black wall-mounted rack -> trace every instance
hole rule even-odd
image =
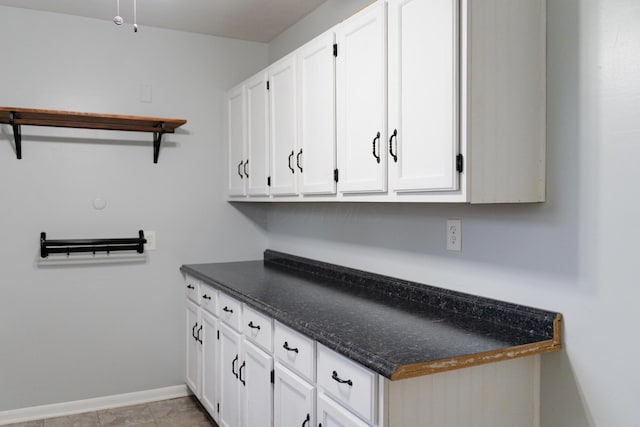
[[[65,253],[68,255],[71,253],[91,252],[95,255],[96,252],[104,252],[108,253],[116,251],[136,251],[141,254],[144,253],[144,245],[147,241],[144,236],[143,230],[139,230],[139,237],[135,238],[117,238],[95,239],[77,239],[55,240],[47,240],[45,231],[40,233],[40,250],[42,258],[46,258],[49,254],[60,253]]]
[[[187,120],[177,119],[102,114],[74,112],[6,107],[0,107],[0,124],[9,124],[13,128],[17,159],[22,159],[22,136],[21,125],[89,129],[153,133],[153,155],[154,163],[158,162],[159,152],[163,134],[174,133],[175,129],[185,124]]]

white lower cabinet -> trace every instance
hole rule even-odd
[[[243,394],[242,405],[242,425],[245,427],[273,427],[273,386],[271,381],[271,377],[273,368],[273,357],[260,349],[248,341],[244,339],[242,353],[243,355],[239,373],[239,379],[243,386],[242,389]]]
[[[275,426],[282,427],[310,427],[315,426],[315,387],[311,384],[289,370],[279,363],[275,363],[275,372],[274,401],[275,406],[274,411],[274,420]]]
[[[218,331],[218,320],[212,314],[203,311],[201,320],[203,325],[202,342],[201,344],[202,348],[202,374],[200,377],[202,382],[201,387],[201,401],[203,405],[212,416],[217,419],[217,394],[219,362],[217,333]]]
[[[196,396],[200,396],[201,385],[202,381],[201,376],[201,370],[202,350],[197,333],[201,325],[200,308],[194,303],[187,299],[186,308],[186,377],[186,382],[188,386]]]
[[[187,277],[186,332],[186,383],[220,427],[538,427],[539,421],[540,355],[532,356],[395,381],[391,381],[297,332],[246,306],[236,300]]]
[[[369,427],[369,425],[363,421],[323,393],[318,393],[317,409],[318,419],[318,427]]]
[[[226,323],[220,323],[220,338],[219,342],[220,350],[220,392],[219,401],[220,405],[219,420],[220,427],[239,427],[241,418],[241,394],[240,369],[241,339],[240,334],[234,331]]]

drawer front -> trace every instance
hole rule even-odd
[[[216,289],[204,284],[200,285],[201,304],[202,308],[203,308],[215,316],[218,316],[218,292]]]
[[[269,353],[273,353],[273,322],[271,318],[259,312],[244,304],[243,311],[242,331],[245,337],[257,345],[261,347]]]
[[[242,306],[240,302],[229,296],[219,291],[218,303],[219,309],[219,318],[232,328],[238,332],[242,332],[241,323],[242,316],[241,309]]]
[[[369,422],[375,424],[377,409],[377,374],[321,345],[318,345],[318,358],[317,383],[323,390],[345,406],[349,408]]]
[[[279,361],[286,366],[289,367],[313,383],[315,379],[315,341],[285,326],[278,322],[275,322],[274,343],[274,354]]]
[[[199,290],[200,284],[198,280],[190,276],[186,276],[185,281],[185,291],[186,297],[197,304],[200,304],[200,297]]]

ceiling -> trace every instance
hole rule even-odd
[[[269,42],[280,33],[327,0],[137,0],[137,10],[138,24],[142,31],[143,26],[150,26],[260,42]],[[0,6],[9,6],[88,17],[111,21],[116,14],[116,0],[0,0]],[[133,8],[134,0],[120,0],[120,15],[125,19],[125,24],[133,24]]]

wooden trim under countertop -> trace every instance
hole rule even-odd
[[[550,352],[557,351],[562,348],[561,339],[561,327],[562,315],[558,314],[554,320],[554,336],[552,339],[488,352],[475,354],[408,365],[399,366],[390,377],[392,381],[449,371],[474,366]]]

